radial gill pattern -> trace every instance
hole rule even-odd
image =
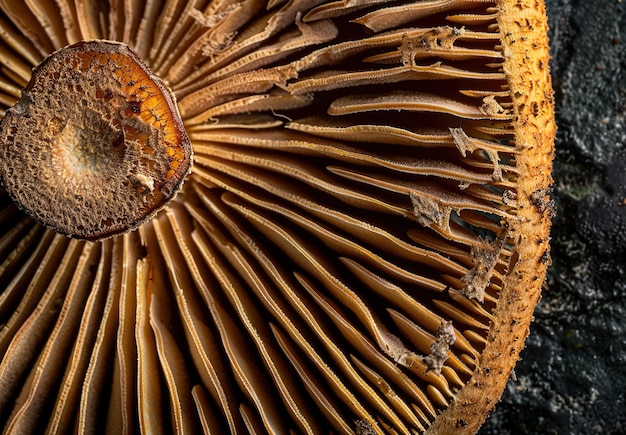
[[[0,187],[0,423],[6,433],[172,433],[421,433],[454,405],[478,409],[474,423],[471,411],[456,411],[456,428],[476,427],[499,396],[523,342],[546,262],[550,137],[555,125],[534,120],[550,118],[550,94],[543,92],[547,75],[544,12],[540,1],[452,0],[405,1],[385,0],[139,0],[135,1],[55,0],[4,1],[0,1],[0,106],[3,114],[17,101],[35,66],[56,49],[81,40],[102,39],[126,42],[173,91],[194,151],[194,166],[177,198],[137,230],[98,242],[79,241],[54,233],[23,213]],[[519,27],[519,45],[535,43],[539,61],[530,60],[538,74],[523,76],[511,59],[523,59],[505,28]],[[460,395],[464,389],[488,386],[490,373],[500,383],[474,403]],[[511,91],[517,81],[531,83],[529,95]],[[529,19],[507,22],[508,9]],[[519,143],[522,129],[536,132]]]

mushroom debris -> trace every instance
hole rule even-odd
[[[314,1],[205,0],[187,1],[0,1],[1,188],[0,193],[0,423],[6,433],[132,432],[355,433],[475,432],[500,396],[524,342],[549,259],[550,173],[555,124],[549,75],[545,9],[542,0]],[[54,88],[56,68],[46,68],[44,59],[65,46],[89,47],[90,67],[100,46],[111,46],[143,65],[151,83],[163,83],[154,100],[136,100],[134,106],[106,96],[132,95],[135,78],[117,71],[107,59],[85,87],[80,70],[66,72],[76,78],[61,90]],[[119,182],[140,198],[156,189],[175,159],[182,168],[169,186],[184,184],[177,196],[166,194],[153,209],[137,210],[114,193],[102,196],[95,191],[118,192],[108,183]],[[149,151],[166,154],[161,166],[141,160]],[[112,135],[122,119],[135,129]],[[46,80],[32,99],[37,74]],[[96,108],[99,117],[79,113],[82,107]],[[90,201],[85,208],[73,207],[78,196]],[[167,146],[168,125],[179,135]],[[59,218],[82,231],[60,229]],[[123,160],[128,166],[106,177]],[[183,153],[172,159],[168,147]],[[97,181],[85,187],[82,176]]]

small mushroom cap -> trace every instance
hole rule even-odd
[[[54,52],[33,70],[32,78],[22,93],[22,97],[6,114],[0,125],[0,172],[7,191],[22,209],[50,228],[67,236],[91,240],[104,238],[133,229],[152,216],[174,197],[191,168],[192,149],[177,108],[175,96],[159,78],[153,75],[136,53],[123,43],[99,40],[77,43]]]

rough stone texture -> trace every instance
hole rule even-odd
[[[553,262],[522,358],[516,368],[516,380],[511,380],[502,399],[479,433],[484,434],[621,434],[626,432],[626,0],[546,0],[551,30],[552,72],[556,94],[558,131],[554,172],[555,183],[553,195],[557,210],[552,233],[552,254]]]

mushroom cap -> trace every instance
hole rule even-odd
[[[474,433],[500,397],[524,343],[549,260],[550,174],[555,129],[549,72],[545,9],[541,0],[328,1],[226,1],[118,2],[51,2],[34,0],[27,2],[0,1],[0,104],[7,119],[31,78],[31,69],[59,48],[87,39],[125,42],[172,91],[193,149],[194,166],[178,195],[136,229],[97,242],[71,239],[40,224],[16,205],[5,188],[0,188],[0,423],[6,432],[105,432],[356,433]],[[3,119],[0,137],[8,135]]]
[[[4,115],[0,132],[0,171],[6,190],[22,209],[55,231],[71,237],[96,240],[134,229],[153,216],[177,193],[191,167],[192,151],[190,142],[177,109],[175,97],[159,78],[153,76],[137,54],[124,44],[110,41],[82,41],[56,51],[44,59],[34,70],[30,81],[22,92],[22,96]]]

